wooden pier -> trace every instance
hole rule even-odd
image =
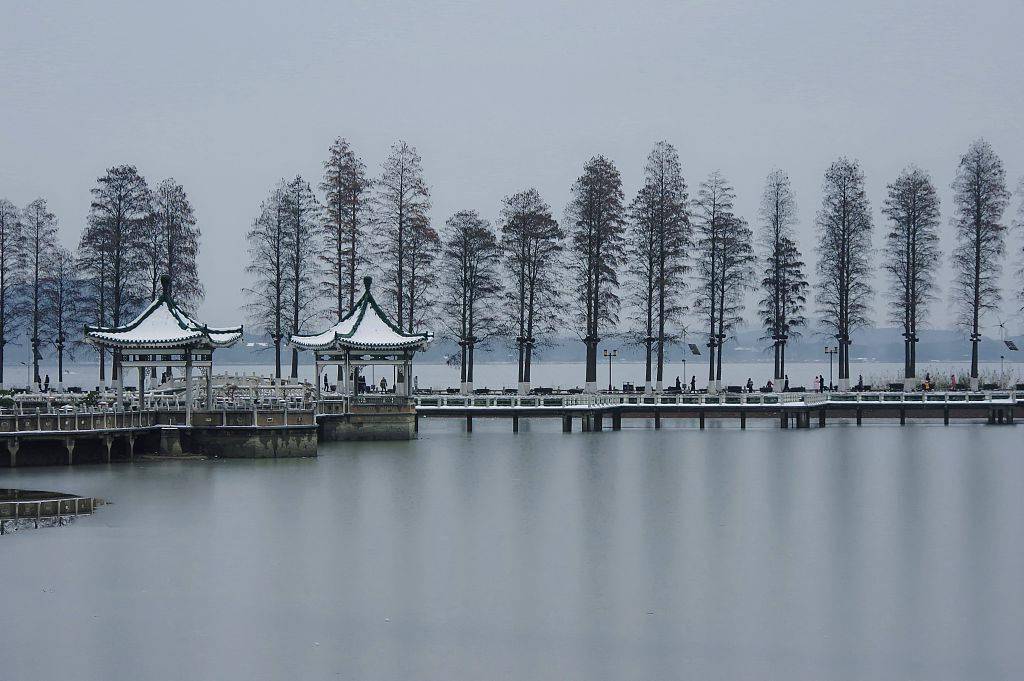
[[[655,428],[660,428],[664,419],[692,419],[703,429],[708,419],[731,420],[744,429],[749,419],[772,419],[783,428],[823,427],[837,419],[854,420],[859,426],[866,419],[898,420],[903,425],[910,419],[942,420],[945,424],[961,420],[983,421],[992,424],[1013,424],[1016,416],[1024,416],[1024,407],[1016,391],[887,393],[881,392],[818,393],[784,393],[660,394],[450,395],[419,395],[414,398],[417,417],[464,418],[467,431],[472,431],[474,418],[502,418],[511,420],[512,431],[518,431],[520,418],[556,418],[562,420],[562,432],[571,432],[576,420],[581,431],[619,430],[623,419],[644,419],[652,421]]]

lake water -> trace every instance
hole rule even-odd
[[[729,679],[1015,679],[1024,677],[1024,462],[1018,428],[977,425],[831,425],[825,429],[783,430],[759,421],[743,432],[733,424],[711,424],[705,431],[671,421],[660,432],[627,422],[621,432],[561,434],[558,421],[526,421],[514,436],[507,421],[479,421],[472,435],[462,432],[458,421],[425,420],[419,441],[404,443],[336,443],[309,460],[160,462],[0,471],[0,487],[57,490],[104,498],[111,503],[70,527],[0,536],[1,679],[512,679],[516,680]]]

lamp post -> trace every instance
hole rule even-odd
[[[612,377],[612,359],[617,356],[617,350],[610,350],[604,349],[603,354],[608,360],[608,371],[609,381],[608,388],[609,392],[613,392]]]
[[[829,382],[829,391],[831,392],[833,388],[833,356],[837,354],[839,350],[837,346],[825,346],[825,352],[829,357],[829,367],[830,371]]]

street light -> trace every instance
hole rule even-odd
[[[604,349],[603,354],[608,360],[608,371],[609,381],[608,388],[609,392],[613,392],[612,377],[612,359],[617,356],[617,350],[610,350]]]
[[[837,354],[839,350],[837,346],[825,346],[825,353],[829,355],[829,365],[830,369],[829,384],[829,391],[831,392],[833,388],[833,356]]]

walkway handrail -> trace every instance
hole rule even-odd
[[[437,394],[417,395],[412,398],[418,408],[534,408],[538,409],[593,408],[613,406],[705,406],[734,408],[749,405],[773,406],[777,405],[808,406],[857,402],[872,403],[1016,403],[1016,390],[990,390],[975,392],[925,392],[905,393],[869,392],[731,393],[727,392],[717,393],[632,394],[586,393],[536,395],[478,394]]]

